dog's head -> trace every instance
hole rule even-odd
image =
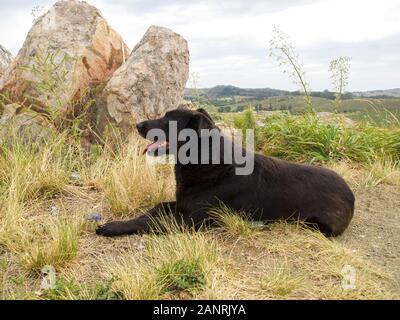
[[[163,117],[159,119],[140,122],[136,126],[139,133],[143,138],[150,139],[152,142],[145,148],[144,153],[155,156],[159,156],[164,154],[168,154],[170,150],[169,146],[170,138],[170,129],[172,125],[176,126],[177,137],[183,129],[191,129],[195,131],[200,138],[202,128],[210,130],[217,128],[210,115],[203,109],[198,109],[195,111],[184,109],[176,109],[167,112]],[[161,136],[165,137],[160,140],[160,135],[154,137],[151,133],[158,132],[156,131],[164,133]],[[186,142],[178,140],[177,145],[178,147]]]

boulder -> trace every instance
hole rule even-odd
[[[56,2],[50,10],[35,21],[19,53],[0,81],[0,92],[6,92],[10,94],[13,101],[22,102],[29,96],[28,103],[33,100],[47,108],[55,108],[64,111],[74,99],[79,100],[87,91],[89,87],[108,81],[113,73],[124,61],[129,54],[129,50],[118,33],[113,30],[102,16],[99,10],[85,2],[70,0]]]
[[[153,119],[161,116],[166,111],[178,107],[181,102],[186,83],[189,75],[189,54],[187,42],[183,37],[169,29],[163,27],[151,26],[133,50],[127,61],[115,72],[102,93],[97,109],[99,113],[97,121],[99,130],[103,130],[105,123],[114,123],[128,132],[138,120]]]
[[[12,142],[14,137],[18,136],[22,137],[26,141],[38,141],[46,137],[50,133],[49,129],[50,127],[47,119],[41,115],[31,110],[24,110],[24,107],[18,104],[11,104],[5,106],[3,114],[0,120],[0,142],[4,142],[7,141]]]
[[[13,58],[11,53],[4,48],[4,47],[0,45],[0,79],[7,68],[11,63]]]

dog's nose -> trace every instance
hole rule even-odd
[[[145,126],[146,125],[142,122],[136,124],[136,129],[137,127],[138,132],[142,132]]]

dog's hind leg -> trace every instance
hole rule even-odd
[[[150,210],[145,214],[136,218],[130,220],[124,221],[116,221],[110,222],[98,227],[96,231],[96,235],[109,236],[115,236],[147,233],[149,232],[153,224],[158,222],[156,221],[167,214],[175,214],[175,202],[164,202],[159,204]]]

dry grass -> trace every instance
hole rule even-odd
[[[225,262],[230,266],[229,277],[223,281],[223,295],[219,298],[276,299],[388,299],[396,297],[396,293],[388,291],[384,281],[391,281],[389,277],[377,267],[371,265],[354,252],[338,242],[327,239],[319,233],[300,226],[283,222],[269,225],[267,230],[252,237],[253,246],[247,241],[242,240],[231,244],[231,253]],[[355,269],[355,289],[344,289],[341,284],[346,274],[343,269],[347,264]],[[230,246],[224,242],[225,251]]]
[[[142,250],[131,252],[105,265],[109,278],[113,276],[116,280],[113,287],[114,291],[127,299],[149,299],[172,298],[181,296],[194,297],[212,286],[212,277],[217,269],[218,261],[218,254],[217,243],[214,235],[207,232],[197,232],[183,228],[170,219],[164,219],[162,227],[163,234],[151,234],[144,237]]]
[[[213,216],[217,223],[219,227],[223,230],[226,235],[234,238],[238,237],[242,237],[246,238],[255,233],[255,228],[253,223],[249,219],[249,214],[245,212],[234,212],[228,207],[222,203],[219,207],[214,208],[210,210],[211,215]]]
[[[280,296],[284,297],[290,294],[295,290],[302,287],[304,282],[304,278],[302,276],[296,275],[296,271],[291,268],[286,261],[276,261],[278,262],[273,262],[263,267],[267,271],[261,276],[260,283],[260,289],[269,293],[276,296]]]
[[[328,166],[346,179],[345,180],[355,188],[372,187],[378,186],[379,184],[400,185],[400,163],[389,159],[383,159],[367,165],[361,166],[353,163],[345,162],[332,163]]]
[[[38,272],[46,265],[53,265],[55,268],[62,267],[73,261],[76,257],[78,252],[79,239],[82,225],[82,221],[77,221],[59,221],[50,223],[42,226],[44,235],[48,234],[49,235],[48,239],[40,241],[40,243],[31,245],[29,252],[26,252],[23,258],[23,264],[27,270],[31,271]]]
[[[84,222],[89,213],[98,210],[106,220],[128,215],[133,216],[158,202],[172,199],[175,187],[171,167],[164,165],[149,165],[141,154],[142,146],[135,137],[115,150],[107,147],[89,157],[81,151],[76,143],[63,139],[61,135],[40,148],[26,144],[1,145],[0,160],[0,297],[6,299],[157,299],[196,298],[213,299],[251,298],[262,299],[363,299],[400,297],[386,287],[388,276],[338,241],[327,239],[318,233],[293,224],[279,223],[262,227],[248,221],[246,215],[234,212],[223,206],[213,210],[219,221],[219,227],[210,231],[195,232],[183,229],[165,218],[162,235],[137,236],[108,239],[97,237],[94,233],[95,223]],[[369,171],[379,183],[398,183],[396,167],[391,161],[380,164],[376,163]],[[35,292],[39,289],[41,280],[40,269],[46,265],[54,265],[57,275],[57,287],[39,296]],[[342,289],[343,269],[346,264],[356,269],[356,288],[349,290]],[[334,167],[353,183],[359,183],[361,170],[348,165]],[[50,205],[56,205],[60,212],[56,215],[51,215]],[[79,181],[72,180],[70,174],[75,171],[81,175]],[[377,184],[363,182],[360,187]]]
[[[143,144],[136,141],[132,141],[128,145],[112,164],[110,169],[103,182],[103,186],[106,198],[110,205],[111,211],[118,214],[126,215],[135,211],[153,206],[163,201],[167,201],[173,198],[175,189],[172,177],[172,168],[167,165],[163,166],[149,165],[142,153],[144,148]]]

